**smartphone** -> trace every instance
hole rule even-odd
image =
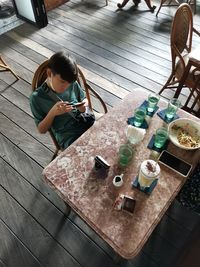
[[[159,162],[164,165],[168,167],[181,175],[185,177],[187,177],[189,174],[192,168],[192,165],[179,158],[165,150],[160,154],[159,158]]]
[[[96,155],[94,159],[95,161],[95,168],[98,169],[102,167],[106,169],[109,169],[110,167],[109,163],[102,157],[98,155],[97,156]]]
[[[72,104],[72,106],[73,108],[78,107],[79,107],[85,104],[85,102],[79,102],[81,103]]]
[[[79,102],[74,104],[72,103],[67,103],[67,105],[72,105],[73,108],[78,107],[79,107],[85,104],[85,102]]]

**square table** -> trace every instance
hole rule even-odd
[[[127,118],[133,115],[133,110],[141,104],[147,98],[149,93],[141,88],[137,88],[131,93],[127,95],[123,101],[110,112],[106,114],[68,148],[64,151],[44,169],[43,173],[45,180],[72,209],[92,228],[120,255],[125,258],[133,258],[141,249],[184,183],[186,179],[168,168],[161,165],[161,176],[153,192],[149,196],[138,190],[131,188],[131,182],[138,173],[140,165],[143,160],[148,159],[151,152],[147,147],[149,140],[157,128],[162,126],[163,121],[155,114],[151,120],[144,139],[140,144],[135,147],[135,151],[133,159],[130,165],[126,168],[122,170],[118,165],[118,152],[120,145],[127,142],[125,131],[127,127]],[[136,203],[135,210],[133,215],[121,211],[117,211],[112,208],[116,197],[120,193],[131,196],[136,199]],[[170,143],[167,150],[194,165],[199,159],[199,150],[193,151],[182,150]],[[101,155],[111,166],[105,179],[98,177],[98,173],[94,168],[94,156]],[[112,183],[114,176],[123,173],[124,184],[117,192]],[[182,110],[178,110],[179,117],[186,117],[200,122],[199,119]],[[167,107],[167,102],[161,99],[158,104],[161,110]]]

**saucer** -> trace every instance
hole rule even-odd
[[[133,117],[129,117],[127,121],[127,123],[133,126],[138,128],[147,129],[148,127],[147,121],[145,119],[143,122],[140,126],[135,126],[134,123],[134,115]]]
[[[136,176],[132,182],[131,185],[132,183],[132,188],[136,188],[142,192],[148,195],[150,195],[154,189],[157,184],[158,180],[159,179],[155,179],[150,186],[151,187],[147,187],[144,189],[141,188],[139,183],[138,180],[138,176]]]
[[[158,148],[154,146],[154,141],[155,135],[152,135],[152,136],[147,146],[147,148],[152,149],[150,150],[154,150],[160,153],[164,150],[166,150],[168,146],[169,142],[169,139],[167,139],[163,147],[162,148]]]
[[[159,108],[159,106],[156,106],[154,110],[155,111],[150,112],[147,110],[148,106],[148,102],[146,99],[140,106],[140,108],[146,108],[146,112],[148,112],[145,114],[151,117],[153,117],[153,116],[157,111]]]
[[[168,109],[165,109],[160,111],[156,114],[161,118],[161,119],[167,123],[169,123],[179,118],[179,117],[176,113],[172,119],[168,119],[165,117],[166,111]]]

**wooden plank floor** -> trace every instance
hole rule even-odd
[[[23,22],[23,21],[17,18],[15,14],[13,14],[13,15],[9,17],[5,17],[0,15],[0,34],[2,34],[22,24]],[[4,8],[8,6],[12,6],[12,0],[0,0],[0,5],[3,9]]]
[[[0,196],[0,266],[18,267],[41,266],[73,267],[77,266],[94,267],[102,266],[109,267],[119,266],[124,267],[153,267],[184,266],[197,267],[199,262],[195,260],[194,251],[200,252],[196,244],[199,234],[198,228],[200,221],[199,216],[193,212],[185,209],[175,200],[137,257],[131,260],[120,259],[110,247],[73,212],[67,218],[65,205],[59,198],[43,181],[41,174],[42,170],[50,161],[54,151],[54,147],[48,135],[42,135],[37,132],[29,106],[28,98],[31,92],[31,81],[35,70],[40,63],[57,51],[63,50],[73,55],[84,72],[89,82],[101,95],[110,109],[119,103],[124,96],[136,87],[140,86],[150,91],[158,92],[168,77],[171,67],[169,42],[170,24],[175,10],[167,8],[162,8],[157,19],[154,14],[148,11],[144,2],[134,9],[131,1],[123,11],[116,11],[116,0],[109,0],[109,5],[105,7],[104,2],[99,0],[89,1],[73,0],[48,13],[49,23],[47,27],[39,30],[29,24],[24,24],[0,36],[0,52],[7,62],[19,76],[20,80],[16,82],[14,78],[10,73],[0,72]],[[196,26],[200,28],[199,6],[194,19]],[[198,45],[198,38],[194,38],[194,45]],[[168,93],[165,97],[169,97],[173,94]]]

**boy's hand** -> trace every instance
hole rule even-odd
[[[81,102],[79,102],[83,104],[82,105],[76,108],[81,112],[85,112],[87,103],[85,99]]]
[[[83,105],[77,108],[81,113],[85,112],[86,107]]]
[[[54,105],[50,111],[53,115],[54,116],[62,115],[63,114],[69,112],[73,109],[72,105],[70,105],[66,102],[58,101],[60,102],[58,102]]]

